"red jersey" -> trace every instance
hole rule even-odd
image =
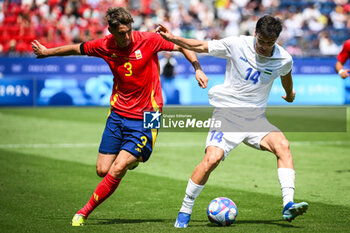
[[[144,32],[132,31],[132,41],[127,47],[123,48],[118,47],[113,35],[108,35],[103,38],[85,42],[81,46],[81,53],[90,56],[101,57],[107,62],[113,74],[113,89],[110,101],[113,111],[125,117],[136,119],[143,119],[143,111],[153,111],[162,110],[163,103],[160,80],[159,67],[157,52],[162,51],[173,51],[174,44],[163,39],[159,34],[151,32]]]
[[[343,64],[347,61],[350,55],[350,39],[346,41],[343,46],[342,51],[338,54],[337,59],[339,61]]]

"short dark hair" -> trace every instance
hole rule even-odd
[[[258,20],[256,26],[256,31],[257,35],[258,33],[265,37],[270,38],[278,38],[280,33],[282,30],[282,22],[280,18],[271,16],[272,15],[265,15]]]
[[[129,23],[133,23],[134,21],[130,13],[125,8],[121,7],[109,7],[107,11],[106,12],[106,16],[105,16],[109,26],[112,28],[118,28],[120,24],[124,25],[128,25]]]

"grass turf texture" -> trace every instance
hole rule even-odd
[[[149,161],[128,173],[115,193],[92,213],[83,229],[70,227],[70,222],[75,212],[84,205],[101,179],[95,175],[95,163],[98,146],[108,110],[104,108],[0,108],[0,159],[2,166],[0,173],[0,192],[2,199],[2,205],[0,209],[0,232],[174,232],[178,231],[173,225],[182,201],[187,181],[196,164],[202,159],[206,133],[160,133],[157,140],[156,148]],[[275,158],[272,154],[255,150],[245,146],[239,146],[229,156],[213,173],[203,191],[196,201],[190,225],[186,232],[229,232],[347,232],[350,221],[349,213],[350,209],[349,163],[350,136],[348,132],[342,133],[285,133],[290,141],[297,173],[295,201],[307,201],[310,205],[308,212],[291,223],[282,220],[282,211],[280,189],[277,178]],[[226,196],[234,200],[238,207],[238,216],[236,222],[230,227],[215,227],[209,224],[206,215],[206,208],[210,201],[219,196]]]

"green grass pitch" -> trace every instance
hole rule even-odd
[[[175,229],[173,225],[182,201],[187,182],[194,168],[203,158],[206,133],[181,133],[159,132],[155,150],[148,162],[127,173],[116,192],[90,215],[86,227],[71,227],[70,222],[75,212],[85,204],[101,179],[95,174],[95,165],[98,147],[109,108],[0,108],[0,194],[1,198],[0,219],[0,232],[200,232],[349,232],[350,220],[350,145],[349,118],[347,122],[347,132],[299,133],[285,133],[290,142],[296,170],[296,184],[295,201],[307,201],[310,205],[308,212],[291,223],[282,220],[282,207],[280,189],[277,177],[276,160],[272,154],[255,150],[244,145],[238,146],[212,174],[206,186],[196,201],[190,225],[187,229]],[[229,227],[216,227],[210,224],[206,215],[206,207],[213,198],[225,195],[234,200],[238,207],[238,216],[235,223]]]

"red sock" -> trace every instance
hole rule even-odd
[[[87,218],[90,213],[100,204],[105,200],[115,191],[119,184],[121,180],[122,179],[117,179],[112,176],[108,173],[107,174],[104,178],[98,185],[88,203],[81,209],[76,213],[78,214],[82,214]]]

